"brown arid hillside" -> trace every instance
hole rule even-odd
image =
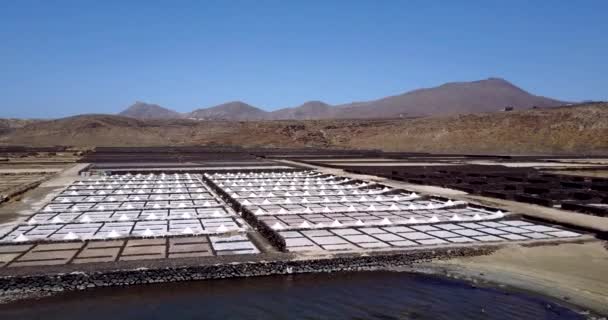
[[[323,119],[382,119],[402,117],[414,117],[486,112],[496,112],[506,107],[512,107],[518,110],[527,109],[535,107],[552,107],[565,105],[565,102],[531,94],[503,79],[497,78],[490,78],[482,80],[467,82],[451,82],[436,87],[414,90],[401,94],[368,101],[351,103],[333,106],[320,101],[310,101],[296,107],[286,108],[273,111],[266,111],[239,101],[230,102],[207,108],[201,108],[189,113],[182,114],[156,105],[147,104],[138,102],[119,114],[139,119],[159,119],[190,118],[204,120],[232,120],[236,121],[255,120],[300,120]]]
[[[446,153],[511,154],[575,154],[608,155],[608,103],[596,103],[587,105],[495,113],[487,113],[408,119],[376,120],[319,120],[243,121],[239,122],[219,121],[198,121],[185,119],[163,120],[141,120],[124,117],[104,115],[86,115],[29,124],[0,136],[0,144],[42,146],[57,145],[80,146],[155,146],[178,145],[229,145],[249,147],[313,147],[379,149],[387,151],[400,151]]]
[[[119,114],[121,116],[136,118],[141,119],[160,119],[179,118],[183,117],[180,113],[160,106],[155,104],[150,104],[143,102],[138,101],[133,104]]]
[[[0,135],[5,134],[14,130],[22,127],[28,124],[39,121],[41,120],[29,119],[24,119],[4,118],[0,118]]]
[[[334,117],[339,118],[349,117],[354,118],[371,118],[379,116],[386,117],[393,117],[402,116],[409,117],[439,115],[446,115],[485,112],[495,112],[506,107],[513,107],[517,109],[528,109],[534,107],[553,107],[566,104],[565,102],[531,94],[503,79],[497,78],[491,78],[483,80],[468,82],[457,82],[447,83],[437,87],[415,90],[400,95],[392,96],[372,101],[353,103],[336,107]]]
[[[280,119],[285,120],[308,120],[313,119],[332,118],[334,113],[335,108],[321,101],[309,101],[297,107],[280,109],[270,112],[267,118],[276,120]]]
[[[194,118],[204,120],[234,120],[238,121],[245,120],[260,120],[266,118],[266,112],[241,101],[233,101],[209,108],[204,108],[198,109],[188,114],[188,118]]]

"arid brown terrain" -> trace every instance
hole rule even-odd
[[[330,105],[321,101],[308,101],[296,107],[284,108],[272,111],[267,111],[240,101],[234,101],[211,107],[200,108],[188,113],[181,113],[153,104],[137,102],[129,107],[118,115],[141,119],[168,119],[189,118],[203,120],[230,120],[234,121],[257,120],[368,119],[451,115],[464,113],[495,112],[504,108],[514,108],[518,110],[523,110],[535,107],[540,108],[562,106],[568,102],[535,95],[528,92],[501,78],[489,78],[482,80],[467,82],[454,82],[446,83],[436,87],[419,89],[374,100],[353,102],[339,105]]]
[[[446,153],[547,154],[586,154],[593,155],[608,154],[608,103],[596,103],[583,105],[546,109],[406,119],[366,120],[253,121],[247,122],[211,121],[200,121],[184,119],[160,120],[142,120],[112,115],[86,115],[32,123],[19,128],[12,128],[0,136],[0,144],[7,145],[51,146],[55,145],[86,146],[155,146],[178,145],[228,145],[250,147],[318,147],[379,149],[387,151],[398,151]]]
[[[20,128],[26,125],[37,121],[38,120],[24,119],[0,119],[0,134],[8,133],[9,132],[17,128]]]

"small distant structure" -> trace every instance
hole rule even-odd
[[[503,108],[502,107],[501,111],[506,112],[513,111],[514,109],[514,107],[512,106],[507,106]]]

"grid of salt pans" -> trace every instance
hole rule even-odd
[[[524,221],[496,222],[504,217],[503,212],[470,207],[463,201],[443,201],[386,187],[318,173],[313,171],[302,172],[238,173],[217,173],[206,176],[255,215],[257,219],[285,239],[288,251],[317,250],[353,250],[385,248],[404,246],[441,244],[470,242],[507,241],[557,237],[574,237],[580,234],[551,227],[536,225]],[[434,225],[452,227],[458,230],[477,226],[484,229],[484,223],[507,229],[449,232]],[[513,224],[529,224],[533,229],[512,230]],[[417,234],[427,230],[440,232],[436,234]],[[390,230],[395,230],[413,234],[397,235]],[[540,234],[536,229],[547,231]]]
[[[197,174],[163,174],[133,175],[129,174],[95,177],[75,182],[25,222],[1,238],[0,242],[91,240],[142,237],[153,237],[179,235],[216,235],[241,233],[247,230],[247,224],[212,194]],[[250,242],[251,251],[258,251]]]
[[[274,221],[273,228],[279,229],[302,228],[321,228],[354,225],[352,226],[433,223],[444,221],[456,221],[460,222],[498,219],[505,215],[501,212],[468,207],[466,203],[461,201],[442,201],[382,186],[372,185],[365,182],[354,182],[347,178],[343,178],[311,172],[275,172],[271,173],[243,173],[213,174],[208,176],[212,181],[262,220],[268,222]]]

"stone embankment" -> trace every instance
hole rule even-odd
[[[81,290],[103,287],[113,287],[159,283],[213,279],[306,273],[322,273],[348,271],[369,271],[397,267],[408,266],[416,262],[467,256],[473,256],[490,254],[499,248],[498,246],[485,246],[483,247],[463,247],[446,249],[420,250],[399,253],[387,252],[366,255],[360,254],[346,254],[329,257],[306,257],[283,254],[252,256],[253,261],[237,262],[227,260],[222,263],[213,263],[219,261],[209,261],[198,265],[193,261],[181,266],[164,266],[152,260],[148,261],[149,265],[131,269],[98,270],[63,272],[40,272],[29,275],[8,276],[0,277],[0,301],[12,300],[16,297],[39,296],[52,294],[57,292]]]

